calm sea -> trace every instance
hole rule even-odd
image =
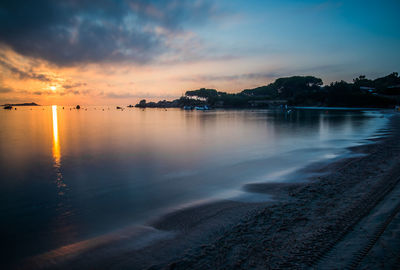
[[[289,114],[279,110],[239,110],[187,111],[176,109],[134,109],[116,110],[114,106],[87,107],[79,111],[68,107],[47,106],[43,107],[18,107],[16,111],[0,110],[0,193],[1,243],[3,262],[14,262],[84,240],[99,236],[135,224],[141,224],[175,208],[204,200],[222,198],[251,200],[251,196],[242,189],[245,183],[283,181],[294,171],[315,162],[332,160],[347,153],[346,147],[365,143],[367,138],[383,133],[387,118],[379,112],[360,112],[300,110]]]

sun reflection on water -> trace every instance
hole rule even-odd
[[[60,148],[59,140],[58,127],[57,109],[57,105],[53,105],[52,107],[52,111],[53,117],[52,116],[53,122],[53,154],[55,165],[55,167],[60,167],[60,157],[61,159]]]
[[[64,182],[63,181],[63,177],[61,171],[61,155],[59,138],[58,127],[57,109],[57,105],[52,105],[52,109],[53,131],[53,149],[54,167],[56,170],[56,182],[58,189],[58,193],[60,196],[64,195],[64,191],[63,191],[66,186]]]

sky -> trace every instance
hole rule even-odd
[[[149,100],[174,99],[182,95],[185,91],[204,87],[232,93],[270,83],[278,78],[296,75],[312,75],[321,78],[325,84],[339,80],[350,81],[361,74],[374,78],[400,71],[400,22],[398,18],[400,10],[400,1],[354,1],[306,1],[284,0],[277,1],[201,0],[66,0],[62,1],[42,0],[31,1],[3,0],[0,4],[0,103],[36,102],[43,105],[75,105],[134,104],[143,98]]]

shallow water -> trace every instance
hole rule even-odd
[[[27,257],[39,254],[136,224],[141,224],[175,208],[211,198],[237,198],[246,193],[242,187],[247,183],[289,180],[297,181],[302,179],[287,179],[288,175],[296,177],[292,172],[314,162],[334,159],[349,152],[344,148],[367,142],[367,138],[379,136],[378,130],[383,130],[388,119],[378,112],[362,112],[299,110],[288,114],[282,111],[264,110],[253,111],[247,110],[187,111],[176,109],[126,109],[121,111],[111,107],[89,107],[80,111],[64,107],[49,106],[45,107],[20,107],[15,111],[0,110],[0,208],[3,262],[15,262]]]

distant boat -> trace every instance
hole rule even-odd
[[[5,109],[11,110],[12,108],[12,106],[11,105],[8,105],[4,106],[4,110]]]
[[[133,108],[135,106],[131,105],[126,106],[129,108]]]
[[[210,108],[206,105],[204,106],[196,106],[195,109],[198,110],[209,110]]]
[[[77,105],[76,108],[77,109],[79,110],[81,108],[80,105]]]
[[[118,109],[122,110],[122,107],[117,106],[116,109]]]

